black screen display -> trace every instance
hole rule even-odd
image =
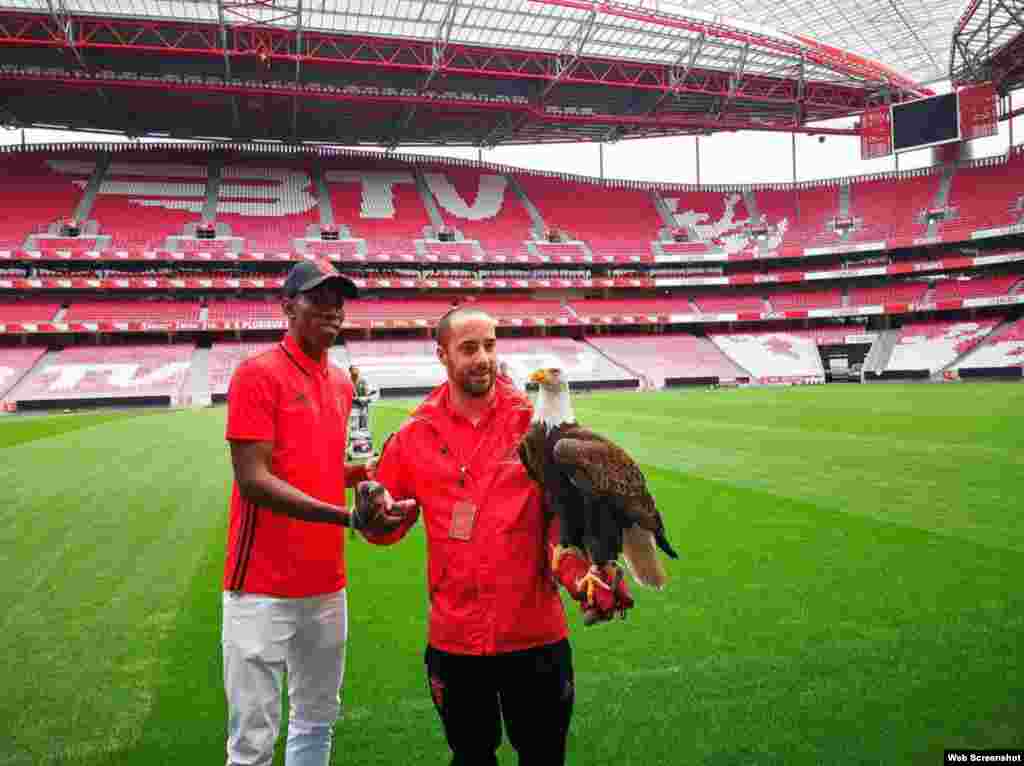
[[[957,97],[955,92],[903,104],[896,104],[892,106],[893,143],[896,152],[960,139]]]

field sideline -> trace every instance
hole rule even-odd
[[[939,764],[945,747],[1024,747],[1024,591],[1020,586],[1024,562],[1024,385],[967,384],[809,387],[708,392],[605,393],[576,397],[579,420],[619,440],[641,462],[682,559],[669,565],[672,582],[664,593],[634,589],[638,606],[628,621],[586,629],[572,612],[578,692],[569,758],[572,764]],[[224,707],[220,673],[220,582],[230,481],[223,408],[205,410],[0,418],[0,625],[0,673],[10,681],[0,704],[0,766],[64,763],[76,766],[223,763]],[[422,669],[426,605],[423,538],[418,526],[402,545],[384,550],[349,540],[350,638],[344,700],[347,713],[337,728],[334,764],[447,763],[447,751],[430,704]],[[398,426],[413,403],[385,401],[373,411],[378,439]],[[505,744],[501,763],[516,762]]]

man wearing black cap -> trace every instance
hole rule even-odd
[[[227,551],[223,582],[223,651],[225,687],[229,711],[227,764],[271,764],[280,725],[282,682],[286,670],[290,705],[286,766],[327,766],[334,724],[339,714],[347,628],[346,579],[343,526],[380,533],[395,529],[415,503],[396,504],[394,511],[375,513],[363,502],[350,512],[345,507],[345,489],[367,479],[365,466],[345,466],[347,431],[354,390],[347,374],[329,363],[327,351],[342,330],[345,299],[358,297],[356,285],[338,272],[325,258],[296,265],[285,280],[282,308],[289,321],[285,339],[274,348],[243,361],[233,376],[229,387],[227,432],[234,472]]]

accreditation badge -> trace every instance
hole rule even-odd
[[[477,512],[477,508],[474,503],[467,501],[459,501],[453,506],[451,522],[449,533],[449,539],[467,541],[471,538]]]

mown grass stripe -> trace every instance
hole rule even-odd
[[[577,712],[570,740],[570,763],[689,764],[938,763],[943,747],[1019,744],[1024,680],[1018,658],[1024,627],[1021,567],[1018,457],[1021,387],[904,386],[644,395],[602,394],[577,397],[579,419],[617,438],[641,460],[682,560],[668,564],[672,582],[663,593],[633,588],[639,604],[627,622],[585,629],[571,611],[578,682]],[[222,762],[225,721],[220,672],[220,595],[230,479],[221,408],[105,425],[8,449],[0,479],[12,501],[0,507],[0,597],[12,605],[0,634],[0,669],[15,683],[0,704],[0,764],[64,763],[87,766]],[[426,692],[422,663],[426,616],[423,532],[419,525],[400,546],[385,549],[349,541],[351,639],[344,700],[350,716],[338,724],[334,764],[444,763],[448,754]],[[401,422],[413,402],[386,403],[373,411],[378,443]],[[516,762],[506,743],[500,763]]]

